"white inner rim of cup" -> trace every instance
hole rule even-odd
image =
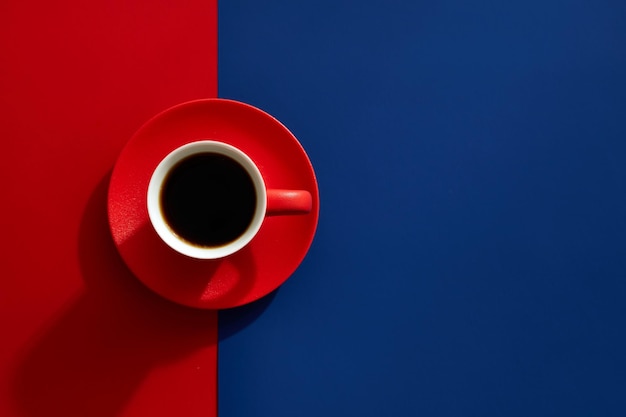
[[[169,246],[178,252],[187,256],[199,259],[218,259],[232,254],[241,249],[251,241],[259,230],[265,217],[267,202],[266,189],[262,175],[252,160],[244,153],[238,149],[226,143],[208,140],[203,140],[184,145],[174,150],[161,161],[153,173],[149,183],[147,195],[147,207],[150,220],[159,237]],[[228,244],[216,247],[206,247],[196,246],[184,240],[174,233],[165,221],[161,203],[161,194],[163,183],[171,169],[180,161],[190,156],[201,153],[216,153],[224,155],[236,161],[246,170],[253,182],[256,194],[256,205],[253,217],[249,226],[243,234]]]

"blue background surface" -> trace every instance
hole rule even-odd
[[[222,0],[219,6],[219,96],[249,102],[276,116],[300,139],[316,168],[321,194],[320,223],[314,244],[299,270],[275,294],[250,306],[220,313],[219,417],[288,416],[626,416],[626,25],[626,4],[622,1],[354,1]]]

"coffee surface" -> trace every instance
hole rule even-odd
[[[196,246],[205,247],[217,247],[225,245],[235,240],[244,233],[251,223],[254,213],[257,199],[253,182],[246,170],[237,162],[229,157],[216,153],[200,153],[186,158],[176,164],[165,179],[161,192],[161,206],[165,219],[171,230],[181,238]]]

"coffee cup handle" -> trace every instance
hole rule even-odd
[[[313,202],[310,192],[303,190],[268,189],[267,192],[267,209],[266,216],[307,214],[312,210]]]

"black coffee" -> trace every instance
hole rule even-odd
[[[172,231],[181,238],[196,246],[209,247],[219,247],[236,240],[249,226],[252,220],[256,204],[256,195],[252,179],[247,172],[239,163],[224,155],[215,153],[199,153],[186,158],[176,164],[165,179],[161,191],[161,205],[165,219]]]

